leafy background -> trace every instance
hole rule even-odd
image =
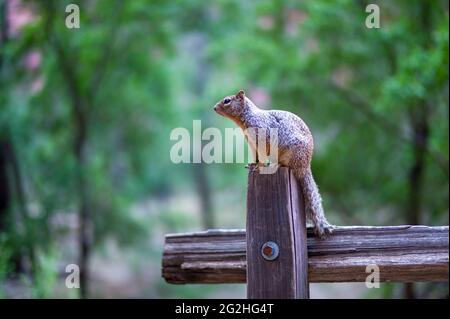
[[[203,127],[234,127],[232,123],[216,115],[211,108],[220,98],[243,88],[259,107],[285,109],[300,115],[309,125],[317,142],[312,168],[324,198],[324,207],[331,222],[340,225],[385,225],[408,224],[448,225],[448,129],[448,36],[448,1],[420,0],[371,1],[381,8],[381,29],[368,29],[365,25],[367,1],[353,0],[277,1],[121,0],[50,1],[0,0],[0,297],[9,298],[141,297],[146,298],[245,297],[245,285],[167,285],[159,275],[164,233],[213,228],[242,228],[245,223],[246,172],[242,164],[173,164],[170,160],[170,131],[177,127],[192,128],[192,120],[201,119]],[[367,290],[363,284],[312,284],[312,298],[448,298],[448,284],[426,283],[412,285],[382,284],[380,289]],[[82,266],[82,289],[65,288],[65,266],[72,263]],[[72,2],[80,6],[81,29],[65,28],[65,7]]]

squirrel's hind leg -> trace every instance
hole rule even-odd
[[[245,167],[249,169],[252,172],[258,172],[261,174],[272,174],[276,172],[280,165],[278,163],[264,162],[266,163],[259,162],[255,162],[257,163],[251,163],[246,165]]]

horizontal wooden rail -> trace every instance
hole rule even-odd
[[[366,265],[375,264],[380,268],[380,281],[387,282],[448,281],[449,261],[449,227],[407,226],[358,226],[338,227],[331,236],[324,240],[316,239],[309,229],[307,242],[308,248],[308,264],[309,282],[364,282],[367,276]],[[176,284],[197,283],[246,283],[246,239],[244,230],[210,230],[202,232],[166,235],[164,250],[162,273],[167,282]]]

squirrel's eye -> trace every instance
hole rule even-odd
[[[227,98],[226,97],[223,101],[223,104],[227,105],[225,104],[230,104],[231,103],[231,99]]]

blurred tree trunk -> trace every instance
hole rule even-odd
[[[7,136],[0,140],[0,233],[9,231],[10,227],[7,222],[9,219],[14,224],[13,231],[22,237],[23,241],[23,251],[13,251],[12,260],[14,267],[17,272],[28,271],[33,274],[38,268],[36,261],[35,247],[33,243],[36,239],[32,222],[29,217],[21,174],[18,160],[14,150]],[[17,218],[13,218],[11,211],[14,201],[17,205],[17,210],[18,214]],[[25,268],[22,258],[24,256],[28,257],[29,267]]]
[[[80,298],[87,298],[89,289],[89,261],[91,253],[93,230],[91,223],[90,209],[88,203],[88,185],[85,172],[86,162],[86,152],[85,152],[87,140],[87,118],[79,89],[77,79],[73,76],[71,92],[72,104],[72,122],[74,133],[73,150],[76,160],[76,187],[78,196],[79,232],[78,238],[79,242],[79,256],[80,278]],[[74,70],[66,70],[70,73]]]
[[[11,139],[8,128],[6,124],[5,127],[1,127],[0,146],[0,233],[9,231],[8,219],[12,220],[10,224],[17,223],[13,228],[13,232],[21,226],[22,233],[21,234],[24,242],[23,247],[23,251],[13,251],[11,257],[12,263],[16,272],[21,272],[25,271],[23,261],[23,257],[27,257],[30,264],[29,272],[33,273],[37,266],[35,260],[35,251],[33,241],[35,240],[33,231],[26,205],[25,193],[23,187],[19,164]],[[9,41],[8,6],[9,2],[6,0],[0,1],[0,36],[1,40],[0,61],[0,87],[4,88],[3,82],[9,77],[6,74],[6,60],[4,48]],[[19,218],[13,220],[12,211],[13,202],[17,203]],[[0,103],[6,103],[7,100],[6,93],[1,92],[0,99]]]
[[[420,224],[420,215],[422,203],[423,183],[424,172],[426,168],[426,155],[428,147],[429,137],[429,114],[430,110],[428,101],[422,99],[419,103],[411,108],[409,116],[413,137],[412,147],[413,157],[413,163],[409,170],[408,181],[409,186],[408,201],[406,208],[407,224]],[[420,14],[420,18],[421,30],[423,31],[422,38],[422,46],[428,47],[431,40],[431,19],[432,9],[430,1],[421,1],[418,7]],[[405,283],[404,297],[410,299],[416,298],[416,294],[413,283]]]
[[[89,260],[91,252],[92,240],[92,231],[93,233],[87,195],[87,184],[85,174],[85,164],[86,160],[85,155],[85,150],[87,130],[86,119],[79,105],[74,103],[74,104],[79,106],[74,108],[75,115],[73,118],[75,131],[74,146],[74,152],[77,163],[77,174],[76,178],[77,184],[77,191],[79,198],[79,244],[80,254],[79,258],[80,274],[80,298],[88,298],[89,272]]]
[[[194,175],[198,193],[200,198],[203,229],[209,229],[214,228],[214,220],[213,209],[211,199],[212,198],[210,189],[210,185],[206,171],[205,163],[200,163],[198,164],[194,164]]]
[[[206,164],[202,161],[201,163],[194,164],[193,173],[200,202],[203,228],[208,229],[214,228],[214,212],[211,191],[211,186],[209,180],[207,168]],[[204,93],[207,82],[211,71],[209,64],[205,57],[205,52],[207,44],[207,36],[203,33],[199,33],[192,37],[189,50],[193,52],[192,56],[196,56],[195,52],[201,52],[201,54],[197,55],[196,68],[196,72],[192,89],[195,95],[196,96],[201,97]],[[200,120],[202,120],[202,124],[205,123],[207,118],[204,114],[204,110],[201,110]],[[208,19],[207,13],[203,10],[202,15],[204,19]],[[204,149],[202,140],[200,150]]]
[[[427,105],[425,101],[418,105],[417,109],[412,111],[410,115],[410,119],[413,132],[413,163],[409,171],[408,182],[409,186],[408,203],[406,206],[407,222],[409,224],[420,224],[420,215],[422,200],[423,183],[424,171],[426,167],[426,161],[425,161],[428,144],[429,128]],[[413,283],[407,283],[405,286],[404,297],[408,299],[412,299],[416,298],[416,295]]]
[[[84,99],[81,91],[80,84],[75,72],[74,65],[71,61],[76,61],[73,56],[69,57],[67,52],[54,33],[50,40],[57,54],[58,64],[60,65],[67,89],[71,108],[71,119],[73,131],[73,141],[72,148],[76,163],[75,179],[78,204],[79,234],[78,232],[79,250],[80,284],[80,298],[88,298],[89,282],[89,259],[91,251],[93,232],[88,201],[88,185],[85,172],[86,162],[87,127],[88,127],[87,108],[88,102]],[[47,9],[53,9],[48,7]],[[49,14],[52,14],[50,10]]]
[[[94,233],[94,225],[92,220],[89,193],[89,185],[86,171],[87,163],[87,155],[86,150],[88,142],[89,112],[96,103],[96,96],[101,88],[102,80],[105,75],[113,51],[112,46],[115,40],[120,24],[120,20],[123,13],[122,9],[125,1],[116,1],[117,10],[121,15],[118,16],[116,22],[112,25],[108,36],[105,41],[102,52],[102,56],[93,74],[94,75],[86,89],[84,91],[81,86],[81,80],[76,73],[76,65],[72,61],[78,61],[77,54],[74,50],[66,50],[58,37],[53,24],[54,20],[54,16],[56,1],[46,2],[46,7],[50,22],[49,25],[53,26],[49,40],[56,52],[58,61],[64,78],[71,108],[71,122],[73,130],[73,142],[72,146],[73,152],[76,162],[76,174],[75,178],[78,201],[79,233],[79,256],[80,278],[80,298],[87,298],[89,290],[89,262],[92,249]]]
[[[14,197],[16,204],[21,226],[21,235],[24,241],[24,249],[29,261],[30,265],[28,270],[34,275],[37,271],[39,267],[36,260],[35,243],[37,237],[34,230],[34,226],[30,217],[26,203],[27,203],[19,161],[16,155],[16,152],[11,143],[7,145],[7,153],[11,171],[11,175],[13,183]],[[20,268],[22,268],[21,264]]]
[[[83,100],[81,94],[78,81],[64,50],[61,46],[58,46],[60,62],[67,81],[72,110],[73,140],[73,151],[76,161],[76,188],[78,199],[79,235],[78,233],[79,247],[80,287],[80,298],[88,298],[89,282],[89,260],[91,251],[93,232],[88,201],[88,185],[85,172],[86,162],[87,125],[86,104]]]
[[[7,145],[7,141],[0,139],[0,235],[2,232],[6,232],[6,221],[11,204],[11,194],[10,187],[8,179],[7,158],[7,150],[6,152]]]
[[[6,225],[7,211],[9,210],[11,203],[10,187],[8,183],[7,168],[7,148],[8,142],[3,132],[5,128],[0,128],[0,176],[0,233],[6,231]],[[0,37],[1,41],[0,56],[0,75],[2,76],[0,79],[0,86],[3,87],[1,83],[3,80],[3,70],[4,62],[3,49],[8,40],[8,32],[7,9],[7,2],[4,0],[0,2]],[[0,94],[0,102],[4,102],[5,98],[5,97]]]

